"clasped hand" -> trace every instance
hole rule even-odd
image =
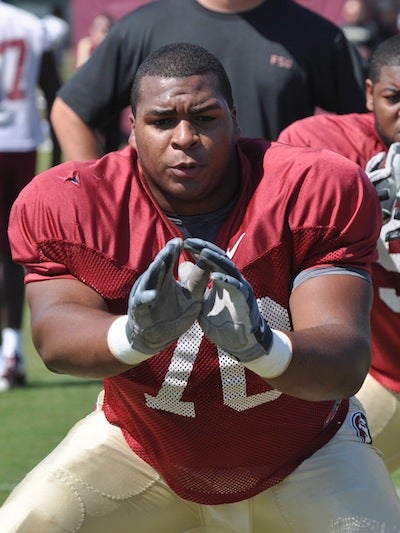
[[[211,341],[237,359],[243,362],[251,361],[268,353],[272,340],[272,333],[259,311],[256,299],[251,286],[223,250],[213,244],[201,239],[188,239],[184,241],[177,238],[172,240],[161,250],[148,268],[138,279],[132,288],[129,300],[126,333],[132,348],[146,354],[152,355],[159,352],[181,336],[197,320],[206,335]],[[174,274],[181,253],[184,248],[196,258],[196,264],[185,262],[180,265],[177,280]]]

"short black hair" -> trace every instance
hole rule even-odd
[[[400,66],[400,34],[397,34],[389,38],[379,44],[372,54],[370,59],[369,74],[369,78],[374,84],[379,82],[382,67],[387,66]]]
[[[231,85],[226,72],[220,61],[211,53],[203,47],[189,43],[174,43],[162,47],[151,54],[143,61],[137,70],[131,92],[131,105],[133,114],[135,114],[138,101],[141,81],[143,77],[148,76],[172,78],[184,78],[196,75],[209,74],[214,74],[218,81],[222,93],[229,107],[233,107],[233,98]]]

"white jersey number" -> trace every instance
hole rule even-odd
[[[147,406],[154,409],[166,411],[186,417],[196,417],[194,402],[181,400],[188,383],[204,334],[199,325],[196,321],[187,332],[179,338],[167,372],[160,390],[155,397],[145,393],[145,398]],[[259,405],[276,400],[281,395],[281,391],[273,390],[253,395],[247,395],[245,368],[241,364],[235,361],[222,350],[218,349],[218,356],[224,405],[229,407],[236,411],[244,411]],[[290,329],[290,323],[287,311],[268,298],[263,298],[258,301],[261,312],[271,326],[286,329]]]

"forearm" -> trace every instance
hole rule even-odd
[[[294,332],[286,332],[292,342],[293,354],[290,364],[283,374],[276,378],[267,380],[270,385],[286,394],[310,401],[324,401],[353,396],[361,386],[369,369],[371,358],[371,348],[368,336],[345,327],[341,324],[327,326],[321,326]]]
[[[361,278],[349,275],[316,276],[304,282],[293,291],[291,299],[292,322],[294,331],[288,334],[292,340],[293,354],[291,362],[285,373],[278,378],[270,381],[273,386],[286,393],[308,400],[328,400],[351,396],[359,389],[370,367],[372,355],[371,350],[369,311],[372,303],[372,289],[370,284]]]
[[[27,299],[31,312],[31,328],[33,342],[45,365],[53,372],[68,374],[77,376],[99,378],[117,374],[127,370],[129,366],[116,359],[108,349],[107,336],[109,327],[117,317],[109,312],[105,300],[94,290],[75,280],[58,279],[38,282],[28,284],[26,288]]]
[[[101,378],[121,373],[131,368],[114,357],[109,350],[107,342],[107,333],[110,326],[116,317],[104,311],[90,310],[90,314],[81,305],[71,304],[59,306],[53,306],[51,315],[35,319],[32,323],[32,335],[34,344],[44,363],[48,369],[56,373],[73,375],[78,377]],[[67,314],[68,320],[64,320]]]
[[[97,140],[96,133],[58,96],[54,102],[50,116],[52,125],[66,160],[90,160],[99,158],[102,154]]]

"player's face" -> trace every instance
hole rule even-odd
[[[384,66],[381,70],[379,81],[373,85],[370,79],[366,81],[367,100],[367,106],[369,110],[374,112],[376,128],[381,138],[387,146],[394,142],[400,142],[400,66]]]
[[[216,77],[211,74],[182,78],[166,78],[145,76],[141,82],[141,91],[136,110],[136,116],[132,118],[132,129],[130,139],[130,145],[137,150],[141,167],[150,189],[165,212],[185,215],[206,213],[216,210],[229,202],[237,190],[239,181],[236,143],[239,136],[235,110],[230,109],[220,90]]]

